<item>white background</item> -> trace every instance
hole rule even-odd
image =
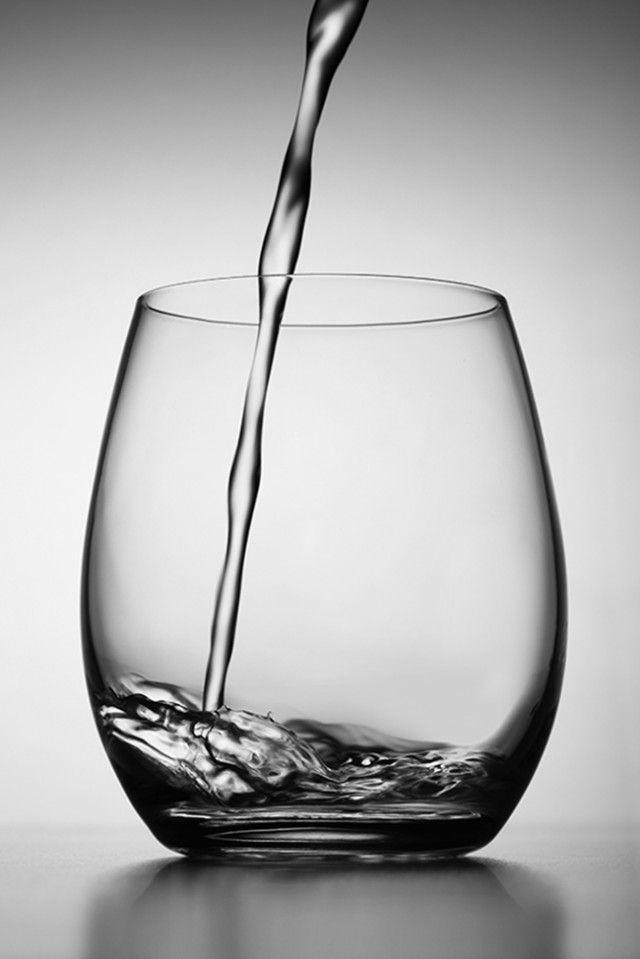
[[[627,822],[640,814],[638,750],[639,610],[638,412],[640,408],[638,274],[640,206],[638,4],[625,2],[427,3],[372,0],[360,33],[336,80],[319,134],[312,202],[299,269],[413,273],[475,282],[501,290],[510,301],[537,397],[559,504],[567,554],[570,622],[568,667],[559,717],[542,764],[517,814],[523,820]],[[4,821],[129,823],[133,814],[103,755],[89,712],[80,657],[78,598],[83,531],[100,434],[125,332],[137,293],[164,282],[253,271],[296,101],[307,11],[299,2],[142,3],[15,3],[2,31],[3,107],[0,175],[4,190],[0,337],[2,661],[1,816]]]

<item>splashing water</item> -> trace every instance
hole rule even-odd
[[[509,788],[502,757],[485,750],[397,739],[363,727],[290,719],[284,726],[268,716],[222,707],[212,713],[202,712],[184,691],[130,676],[116,684],[101,701],[98,708],[106,749],[112,754],[115,745],[131,751],[130,766],[141,772],[145,766],[154,768],[173,791],[177,802],[195,807],[253,808],[285,805],[359,808],[366,804],[409,803],[433,799],[464,803],[467,809],[483,809],[496,794]]]

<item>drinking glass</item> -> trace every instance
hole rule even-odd
[[[548,738],[558,703],[564,658],[566,608],[562,544],[543,442],[527,372],[506,301],[498,293],[468,285],[408,277],[295,274],[279,335],[264,416],[262,480],[249,538],[235,639],[221,708],[203,710],[203,693],[216,591],[225,555],[228,482],[257,332],[258,277],[198,281],[158,289],[139,297],[109,408],[87,526],[82,588],[83,647],[92,709],[105,750],[132,805],[161,843],[184,854],[221,857],[416,858],[464,853],[490,842],[512,813],[535,771]]]

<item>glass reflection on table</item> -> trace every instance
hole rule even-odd
[[[487,859],[464,859],[413,865],[363,864],[220,864],[176,859],[117,872],[101,887],[92,906],[87,953],[96,959],[252,959],[318,959],[326,957],[433,959],[562,959],[564,937],[563,905],[554,889],[529,868]]]

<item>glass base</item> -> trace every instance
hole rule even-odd
[[[481,848],[494,838],[501,825],[484,814],[455,803],[434,802],[415,804],[390,804],[355,810],[323,807],[277,807],[222,813],[218,810],[185,806],[166,809],[150,819],[147,809],[146,821],[158,839],[172,850],[191,857],[244,861],[370,861],[403,862],[459,856]]]

